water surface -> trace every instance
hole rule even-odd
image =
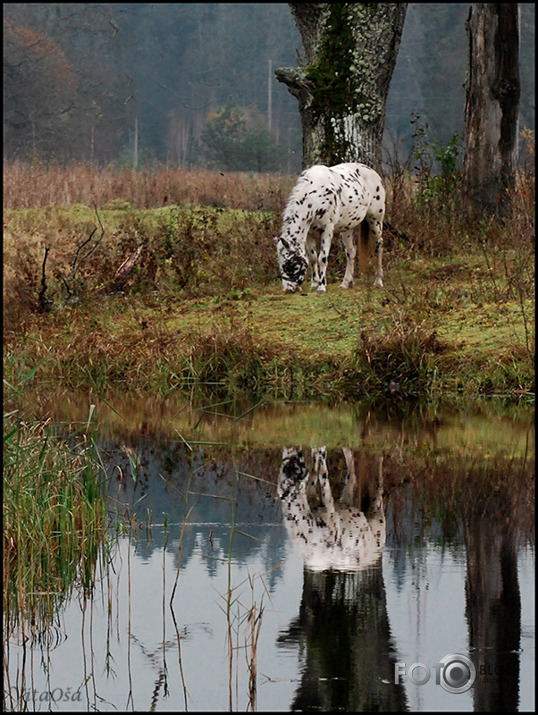
[[[349,407],[331,408],[308,405],[259,406],[255,409],[226,405],[194,409],[172,406],[139,410],[114,402],[115,413],[100,406],[97,432],[109,475],[108,497],[111,514],[125,523],[125,534],[115,541],[97,569],[93,594],[68,593],[53,623],[14,630],[5,644],[6,708],[13,710],[185,710],[525,711],[534,710],[534,452],[532,416],[522,411],[389,418]],[[69,403],[63,417],[83,421],[88,405],[77,414]],[[477,672],[472,685],[462,668],[468,658]]]

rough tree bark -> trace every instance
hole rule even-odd
[[[408,3],[290,3],[291,10],[302,39],[305,55],[300,67],[277,69],[275,73],[278,80],[286,84],[290,92],[298,99],[303,131],[303,167],[319,164],[333,165],[342,162],[359,161],[381,171],[381,152],[388,91],[397,56]]]
[[[467,26],[469,45],[469,63],[465,114],[466,120],[466,147],[463,170],[463,175],[467,207],[471,213],[488,211],[503,210],[509,202],[508,190],[514,187],[517,156],[517,144],[520,89],[519,62],[519,4],[472,3]]]

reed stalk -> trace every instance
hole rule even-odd
[[[24,636],[27,621],[33,624],[32,633],[42,636],[52,625],[60,606],[69,596],[73,588],[80,588],[85,595],[93,589],[96,567],[107,544],[107,516],[105,500],[101,489],[103,471],[93,439],[87,436],[70,442],[57,434],[50,420],[31,422],[22,420],[16,410],[4,414],[3,507],[3,569],[4,589],[3,595],[4,621],[8,637]],[[5,397],[8,403],[17,388],[5,384]]]

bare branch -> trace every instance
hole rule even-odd
[[[40,308],[44,311],[49,311],[52,305],[52,301],[49,298],[45,297],[45,294],[48,289],[46,278],[46,265],[48,254],[50,249],[47,247],[45,247],[45,253],[43,262],[42,267],[42,272],[41,283],[42,287],[39,293],[38,298],[38,303]]]
[[[74,259],[72,265],[72,278],[74,281],[78,268],[80,268],[80,264],[84,260],[83,258],[77,267],[77,263],[79,254],[83,247],[89,243],[98,229],[95,227],[88,238],[83,242],[79,246],[75,254]]]
[[[83,262],[94,252],[101,242],[105,234],[105,230],[103,226],[96,208],[95,209],[95,213],[101,229],[101,234],[99,238],[92,247],[77,264],[78,257],[81,250],[85,246],[90,242],[97,230],[96,226],[88,238],[78,247],[72,266],[72,278],[74,281],[77,272]]]

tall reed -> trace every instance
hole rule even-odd
[[[85,437],[71,444],[56,434],[50,421],[28,422],[19,419],[17,410],[4,414],[4,449],[3,472],[4,483],[3,516],[3,601],[6,630],[9,636],[19,636],[26,640],[25,630],[31,621],[33,633],[46,632],[60,606],[75,586],[87,593],[92,588],[102,547],[107,543],[106,533],[107,519],[105,501],[100,482],[103,471],[93,440]]]

